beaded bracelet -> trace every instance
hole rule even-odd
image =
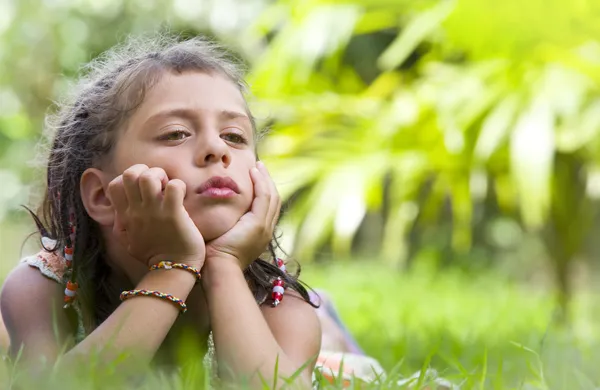
[[[150,267],[150,270],[165,269],[165,270],[176,269],[181,269],[190,272],[196,276],[196,284],[201,280],[201,274],[199,270],[195,268],[185,264],[179,263],[173,263],[169,261],[162,261],[157,264]]]
[[[138,289],[134,290],[124,291],[119,295],[122,302],[129,298],[137,296],[153,296],[162,299],[170,301],[179,306],[181,314],[185,313],[187,310],[187,306],[184,301],[173,296],[169,294],[167,294],[157,291],[149,290]]]

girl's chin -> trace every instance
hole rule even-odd
[[[210,241],[219,237],[223,235],[236,225],[237,220],[230,219],[231,221],[221,219],[207,224],[205,219],[201,223],[194,221],[196,225],[203,237],[206,242]]]
[[[233,228],[248,209],[242,209],[238,203],[228,203],[224,202],[213,205],[209,207],[199,207],[196,204],[194,208],[185,207],[194,223],[206,241],[211,241],[221,236]]]

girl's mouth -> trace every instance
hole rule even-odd
[[[206,197],[215,198],[229,198],[234,196],[240,193],[239,188],[234,180],[228,177],[224,177],[214,176],[209,179],[199,186],[196,192],[201,195]]]

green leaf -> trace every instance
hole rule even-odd
[[[597,99],[592,102],[585,108],[581,114],[581,120],[580,118],[579,128],[581,133],[581,137],[587,142],[591,141],[596,138],[600,132],[600,99]]]
[[[297,245],[296,249],[299,257],[308,259],[312,258],[317,247],[328,238],[332,230],[335,213],[337,209],[337,205],[336,200],[339,196],[340,189],[348,178],[348,174],[343,171],[334,171],[330,175],[321,178],[311,190],[309,195],[305,201],[306,207],[306,213],[298,233],[298,237],[295,242]]]
[[[540,227],[544,221],[549,210],[551,198],[550,187],[555,149],[554,136],[554,118],[549,106],[542,97],[538,96],[520,116],[513,131],[510,144],[511,154],[511,170],[514,182],[517,188],[520,201],[521,214],[526,225],[532,228]]]
[[[402,64],[415,49],[422,42],[436,30],[440,27],[441,22],[449,15],[454,6],[454,2],[449,0],[439,2],[439,4],[431,9],[423,12],[409,22],[401,33],[380,56],[378,60],[378,66],[383,70],[391,70]]]
[[[450,182],[447,184],[451,195],[453,223],[452,236],[452,245],[455,250],[459,252],[465,252],[470,249],[472,236],[471,232],[473,203],[471,197],[469,182],[469,176],[466,174],[460,174],[449,177]]]
[[[356,23],[354,33],[357,34],[368,34],[397,26],[399,19],[399,15],[389,9],[383,9],[381,10],[375,10],[363,13]]]
[[[510,127],[513,122],[517,112],[519,104],[519,98],[514,93],[507,96],[498,104],[494,107],[483,123],[475,146],[474,153],[476,159],[482,162],[486,162],[497,149],[501,143],[509,134]]]
[[[379,209],[383,199],[384,176],[389,170],[389,160],[386,153],[379,152],[369,155],[361,156],[358,163],[353,161],[348,165],[348,176],[344,191],[340,191],[336,203],[337,208],[334,222],[333,237],[333,247],[334,253],[343,256],[350,255],[352,241],[365,216],[367,211]]]
[[[277,188],[282,201],[286,201],[301,188],[311,184],[320,179],[327,171],[323,170],[320,161],[313,159],[300,157],[280,158],[267,157],[263,160],[268,168]]]

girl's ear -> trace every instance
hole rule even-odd
[[[105,226],[111,226],[114,224],[115,214],[114,208],[110,199],[107,193],[108,185],[111,180],[105,172],[95,168],[88,168],[83,174],[80,181],[80,192],[83,204],[89,216],[100,225]]]

